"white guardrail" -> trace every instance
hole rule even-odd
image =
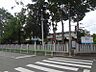
[[[37,45],[33,44],[35,45],[31,44],[19,44],[21,45],[17,44],[1,44],[0,47],[0,51],[12,52],[25,53],[32,53],[37,54],[39,52],[43,52],[46,56],[48,54],[53,55],[53,53],[68,53],[68,44],[62,45],[64,44],[45,44],[43,49],[42,45]]]
[[[96,53],[96,44],[77,44],[76,49],[76,51],[74,52],[79,53]]]
[[[69,51],[68,52],[69,48],[68,44],[45,44],[43,49],[42,45],[30,44],[19,44],[21,45],[17,44],[1,44],[0,47],[0,51],[13,52],[24,53],[31,54],[35,54],[36,56],[36,54],[41,52],[45,54],[46,56],[48,54],[53,55],[55,53],[68,53]],[[73,49],[75,53],[96,53],[96,44],[76,44],[76,48],[74,49]]]

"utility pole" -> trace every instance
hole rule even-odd
[[[42,46],[44,50],[44,31],[43,20],[44,20],[43,15],[43,10],[41,8],[41,22],[42,34]]]
[[[57,44],[56,43],[56,25],[53,24],[53,43]]]
[[[61,18],[62,28],[62,42],[64,45],[64,24],[62,19]]]
[[[69,9],[68,10],[69,23],[69,56],[71,56],[71,50],[72,46],[71,39],[71,23],[70,10],[70,3],[68,2]]]
[[[77,32],[79,29],[79,25],[78,14],[76,14],[77,18]]]
[[[61,12],[60,17],[61,17],[60,20],[61,18],[62,30],[62,45],[63,43],[64,44],[64,39],[65,38],[64,35],[64,26],[62,14],[63,14],[61,10],[60,14]],[[63,10],[63,5],[61,5],[61,9]],[[64,49],[64,47],[65,46],[63,44],[63,47]]]
[[[77,41],[79,44],[79,36],[78,38],[79,30],[79,25],[78,14],[76,14],[77,16],[77,30],[76,28],[77,32],[76,30],[77,37]]]
[[[58,11],[60,10],[57,11],[60,13],[60,19],[62,26],[62,44],[64,44],[64,23],[63,22],[62,11]],[[63,10],[63,4],[61,9]],[[59,5],[59,7],[60,7],[60,6]],[[63,47],[64,49],[64,46]]]

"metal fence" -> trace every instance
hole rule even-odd
[[[96,44],[77,44],[75,52],[78,53],[96,53]]]
[[[30,54],[35,54],[35,55],[39,53],[42,53],[46,55],[53,55],[55,53],[68,53],[68,46],[66,43],[65,45],[61,44],[45,44],[43,49],[42,45],[38,45],[34,44],[35,45],[29,44],[20,44],[22,45],[16,44],[6,44],[2,45],[4,44],[0,45],[0,51],[13,52],[24,53],[28,54],[32,53]]]
[[[38,45],[34,44],[35,45],[29,44],[19,44],[21,45],[17,44],[1,44],[0,47],[0,51],[13,52],[14,52],[17,53],[15,52],[19,53],[34,54],[35,54],[35,55],[39,53],[40,54],[41,53],[47,55],[52,55],[53,56],[55,54],[59,54],[63,55],[63,53],[68,53],[69,51],[69,47],[68,43],[64,44],[45,44],[43,49],[42,45]],[[73,49],[75,53],[96,53],[96,44],[76,44],[76,49]]]

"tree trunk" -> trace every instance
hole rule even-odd
[[[62,30],[62,44],[64,44],[64,24],[62,19],[61,18]]]
[[[54,24],[53,27],[53,42],[51,42],[56,44],[56,28]]]
[[[18,44],[21,44],[21,33],[19,28],[18,35]]]

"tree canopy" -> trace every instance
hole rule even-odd
[[[85,13],[89,12],[96,9],[96,0],[46,0],[48,1],[42,0],[32,0],[32,2],[35,2],[31,4],[31,3],[27,5],[21,9],[21,12],[17,13],[15,13],[15,16],[12,16],[11,13],[7,12],[8,11],[3,8],[0,8],[0,42],[3,43],[22,43],[26,41],[26,39],[32,40],[32,38],[38,37],[36,38],[41,38],[41,23],[42,25],[41,21],[43,20],[44,28],[44,38],[46,39],[47,36],[49,32],[51,24],[53,27],[53,32],[55,33],[56,29],[57,31],[58,22],[62,21],[62,26],[64,25],[63,22],[64,21],[68,20],[70,16],[73,22],[77,22],[82,20],[85,16]],[[15,2],[19,5],[20,3],[20,5],[24,5],[22,1],[19,2],[21,3],[17,2]],[[62,32],[63,34],[63,31]]]

